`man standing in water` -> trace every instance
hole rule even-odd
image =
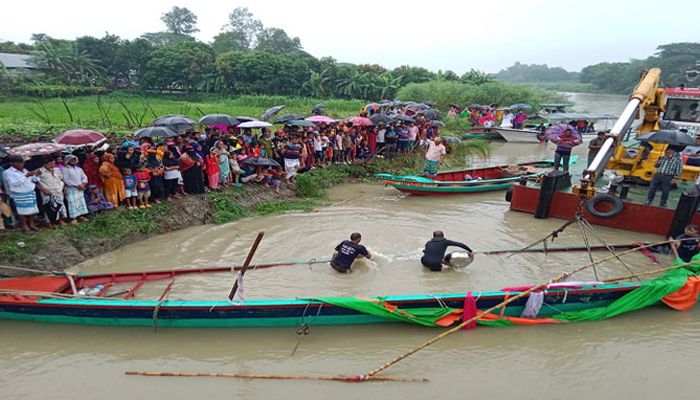
[[[343,273],[351,273],[351,266],[356,257],[363,256],[368,259],[370,259],[371,255],[365,246],[359,244],[361,240],[361,236],[359,232],[355,232],[350,235],[350,240],[346,240],[342,242],[335,248],[335,252],[331,261],[330,264],[336,271]]]
[[[470,247],[462,243],[452,241],[445,238],[443,232],[439,230],[433,232],[433,239],[427,242],[423,251],[424,255],[421,259],[422,264],[431,271],[438,272],[442,271],[442,264],[447,262],[450,260],[445,258],[445,254],[447,247],[452,246],[460,247],[468,252],[470,256],[473,256],[473,252]]]

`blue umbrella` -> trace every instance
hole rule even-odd
[[[571,130],[573,136],[581,140],[578,132],[575,127],[565,123],[561,123],[556,125],[551,125],[546,129],[544,133],[549,140],[555,142],[557,138],[561,135],[567,130]]]

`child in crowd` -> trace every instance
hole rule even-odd
[[[115,205],[107,200],[100,191],[99,187],[95,185],[88,185],[85,196],[88,209],[90,213],[96,213],[105,210],[109,210],[114,209]]]
[[[679,242],[673,242],[672,245],[675,248],[678,255],[684,262],[690,262],[693,257],[700,252],[700,236],[698,233],[698,226],[692,224],[686,226],[683,233],[676,238]],[[682,240],[684,239],[695,239],[693,240]]]
[[[131,168],[123,168],[122,173],[125,190],[125,200],[127,208],[133,210],[137,209],[137,203],[136,205],[138,195],[136,188],[137,181],[136,177],[132,172]]]
[[[134,174],[137,180],[137,196],[139,203],[139,209],[151,208],[151,205],[148,203],[150,195],[150,188],[149,184],[150,178],[150,173],[146,169],[145,165],[141,164],[138,169],[138,172]]]
[[[219,159],[217,149],[213,147],[210,149],[210,153],[205,157],[206,169],[206,173],[208,177],[209,188],[213,190],[218,190],[219,186]]]

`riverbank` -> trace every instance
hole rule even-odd
[[[28,235],[15,230],[0,235],[0,275],[13,276],[33,275],[29,270],[44,271],[60,271],[93,257],[118,249],[127,244],[146,240],[150,237],[199,225],[228,223],[250,216],[275,214],[293,210],[310,212],[323,203],[326,189],[338,184],[355,181],[368,175],[367,168],[349,165],[333,165],[299,176],[297,185],[280,185],[280,195],[261,185],[245,185],[240,188],[230,187],[218,192],[212,192],[202,195],[190,195],[143,210],[118,210],[92,215],[90,222],[80,224],[76,227],[71,226],[47,229]]]

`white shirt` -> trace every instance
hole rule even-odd
[[[9,169],[3,172],[3,180],[7,185],[8,189],[12,192],[22,194],[34,191],[35,187],[35,183],[36,179],[31,179],[35,177],[27,177],[28,170],[24,169],[20,171],[13,167],[10,167]]]
[[[322,145],[322,141],[320,137],[314,137],[313,142],[314,151],[322,151],[323,146]]]
[[[385,143],[385,137],[386,129],[380,129],[377,134],[377,143]]]
[[[58,195],[62,194],[63,189],[64,185],[62,173],[60,169],[56,168],[51,171],[42,166],[41,171],[41,175],[39,175],[39,184],[42,189],[49,190],[53,195]]]
[[[512,127],[512,122],[514,118],[514,115],[511,113],[505,113],[502,118],[501,127]]]

